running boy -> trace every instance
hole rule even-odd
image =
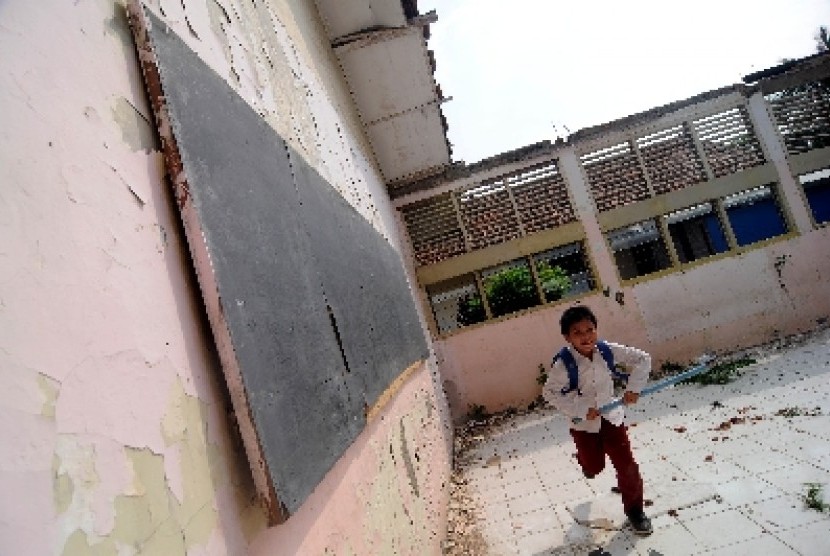
[[[543,388],[543,395],[547,402],[568,417],[582,419],[571,423],[570,432],[577,450],[577,459],[585,476],[591,479],[604,469],[606,454],[615,468],[624,510],[635,533],[644,536],[652,533],[651,523],[643,510],[643,482],[631,449],[624,420],[624,407],[618,407],[602,415],[597,409],[614,399],[613,377],[605,358],[597,347],[597,319],[588,306],[577,306],[566,309],[560,320],[561,332],[569,345],[566,349],[571,353],[555,357],[549,377]],[[625,405],[637,403],[641,389],[646,385],[651,366],[651,358],[648,353],[631,347],[613,343],[606,343],[613,355],[614,363],[624,368],[629,374],[623,400]],[[573,389],[565,360],[572,356],[578,370],[578,383]]]

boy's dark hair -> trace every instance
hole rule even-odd
[[[597,319],[596,317],[590,308],[584,305],[578,305],[567,309],[562,315],[560,319],[560,328],[563,336],[569,334],[572,325],[583,320],[589,320],[597,327]]]

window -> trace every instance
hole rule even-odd
[[[727,196],[722,201],[738,246],[744,246],[786,233],[787,226],[779,205],[772,185],[765,185]]]
[[[439,334],[486,320],[486,315],[478,289],[474,275],[470,274],[461,276],[436,284],[427,286],[427,292]]]
[[[814,219],[817,224],[821,224],[830,221],[830,167],[820,170],[799,176],[799,180],[802,186]]]
[[[581,243],[577,242],[559,247],[534,255],[533,259],[540,284],[546,302],[552,302],[560,299],[577,295],[590,291],[595,287],[593,276]]]
[[[468,274],[428,286],[426,289],[439,334],[485,321],[489,318],[496,318],[536,306],[589,292],[595,288],[594,278],[581,242],[575,242],[485,269],[479,272],[483,296],[478,286],[475,274]]]
[[[481,275],[486,297],[493,317],[497,317],[532,307],[541,303],[540,296],[527,259],[519,259],[482,271]]]
[[[647,220],[608,232],[606,236],[613,253],[622,279],[629,279],[653,273],[671,267],[671,262],[664,241],[655,220]]]
[[[669,233],[680,263],[685,263],[727,251],[729,247],[719,219],[711,203],[706,203],[676,211],[664,216],[667,222]]]

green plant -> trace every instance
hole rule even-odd
[[[488,415],[485,406],[478,404],[470,404],[468,407],[468,413],[467,415],[469,420],[478,421],[482,421],[486,419]]]
[[[817,483],[804,483],[807,487],[807,492],[804,498],[805,505],[809,508],[823,513],[830,510],[830,504],[825,503],[823,499],[823,488],[821,484]]]
[[[738,369],[756,363],[755,359],[745,357],[731,362],[723,363],[716,365],[709,370],[705,372],[680,382],[686,384],[692,384],[711,385],[715,384],[720,385],[726,384],[732,382],[739,375]]]
[[[666,374],[673,374],[678,373],[686,369],[687,366],[668,360],[661,364],[661,371]]]
[[[488,302],[493,315],[498,316],[521,310],[538,304],[539,300],[530,270],[527,265],[520,265],[502,269],[502,270],[485,278],[484,287]]]
[[[821,416],[821,408],[817,406],[812,410],[795,406],[780,409],[774,415],[790,418],[801,416]]]
[[[539,295],[529,266],[525,264],[505,268],[485,278],[483,282],[484,291],[493,316],[499,316],[525,309],[540,304]],[[537,268],[540,285],[546,301],[553,301],[561,298],[571,287],[572,283],[565,270],[558,266],[551,267],[548,263],[540,262]],[[486,317],[481,296],[468,294],[459,299],[456,319],[461,326],[482,322]]]
[[[571,289],[572,283],[565,270],[558,266],[551,267],[548,262],[540,262],[537,267],[538,276],[545,298],[548,302],[557,300],[563,297],[567,291]]]
[[[480,296],[473,294],[466,294],[458,300],[458,306],[456,318],[457,322],[463,326],[467,326],[481,322],[486,319],[486,315],[481,298]]]
[[[547,382],[548,374],[545,365],[540,363],[538,367],[538,375],[536,379],[538,384],[543,385]]]
[[[527,411],[531,412],[546,406],[546,401],[542,395],[538,395],[534,400],[529,403],[527,407]]]

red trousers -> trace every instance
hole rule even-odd
[[[617,479],[625,512],[629,514],[640,512],[643,508],[643,483],[638,466],[633,456],[625,425],[615,426],[603,418],[601,422],[601,428],[599,433],[592,433],[570,429],[577,451],[577,458],[586,476],[591,477],[601,472],[605,466],[605,459],[606,453],[617,473]]]

